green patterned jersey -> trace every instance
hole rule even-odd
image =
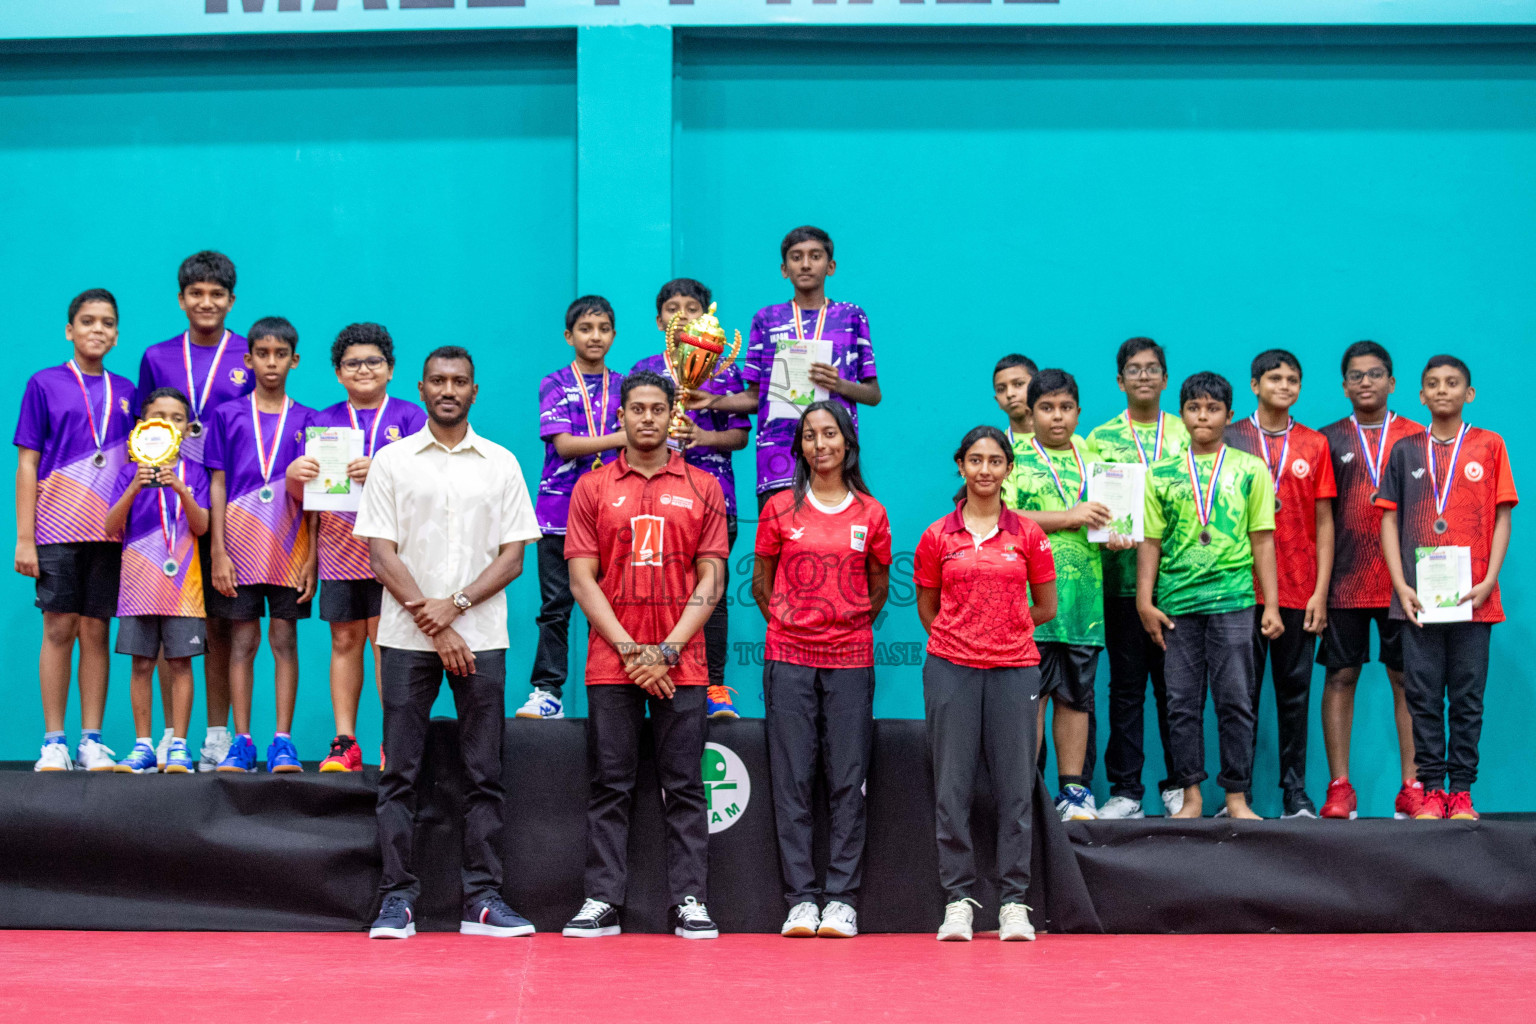
[[[1202,526],[1186,458],[1163,459],[1150,468],[1146,502],[1145,533],[1148,539],[1162,539],[1162,549],[1154,602],[1168,616],[1197,613],[1211,615],[1255,606],[1253,563],[1249,533],[1274,529],[1273,489],[1269,472],[1262,459],[1227,445],[1208,526]],[[1195,462],[1202,488],[1209,485],[1218,454],[1195,456]],[[1209,535],[1209,544],[1200,543],[1203,531]]]
[[[1102,566],[1098,546],[1088,542],[1085,529],[1048,533],[1056,571],[1057,615],[1035,629],[1035,640],[1102,647],[1105,643],[1102,590],[1103,584]],[[1083,486],[1082,471],[1072,451],[1044,449],[1061,482],[1060,490],[1031,439],[1016,445],[1015,467],[1002,487],[1002,498],[1009,507],[1023,511],[1063,511],[1078,503]],[[1075,435],[1072,439],[1084,468],[1092,461],[1102,461],[1096,449],[1086,440]]]
[[[1134,463],[1144,461],[1131,433],[1131,424],[1125,411],[1089,433],[1088,439],[1100,453],[1099,461],[1114,463]],[[1105,549],[1102,553],[1105,594],[1120,597],[1134,597],[1136,590],[1136,552],[1135,548],[1116,552]],[[1162,416],[1164,426],[1163,457],[1182,456],[1189,443],[1188,431],[1179,417],[1164,412]],[[1149,460],[1156,451],[1157,424],[1136,424],[1135,429]]]

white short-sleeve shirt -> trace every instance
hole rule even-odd
[[[461,442],[450,449],[437,440],[428,427],[380,450],[373,458],[353,535],[393,541],[405,566],[427,598],[448,598],[471,583],[492,563],[504,543],[538,540],[540,532],[519,463],[510,451],[469,429]],[[506,595],[502,591],[460,615],[452,625],[473,652],[509,647]],[[418,651],[434,651],[433,641],[418,629],[412,617],[386,589],[384,595],[378,635],[379,646]]]

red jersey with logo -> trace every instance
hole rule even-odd
[[[1316,501],[1335,498],[1337,494],[1328,442],[1322,434],[1293,421],[1288,435],[1269,434],[1258,427],[1251,416],[1226,428],[1225,442],[1264,460],[1277,484],[1274,539],[1276,552],[1279,603],[1282,608],[1305,609],[1317,585]],[[1255,573],[1255,594],[1262,603],[1262,592]]]
[[[1337,492],[1333,507],[1335,550],[1328,602],[1330,608],[1387,608],[1392,601],[1392,585],[1381,551],[1381,509],[1372,504],[1378,485],[1373,483],[1371,467],[1381,446],[1383,426],[1363,427],[1357,432],[1354,419],[1346,417],[1321,429],[1328,443]],[[1385,449],[1380,464],[1383,473],[1394,446],[1403,439],[1422,435],[1425,429],[1417,422],[1389,414]],[[1364,434],[1365,446],[1361,445],[1359,433]]]
[[[649,478],[632,469],[623,454],[579,478],[571,499],[565,545],[565,558],[597,558],[599,583],[617,618],[636,643],[661,644],[682,616],[696,585],[695,559],[702,557],[727,559],[729,547],[723,497],[718,481],[710,474],[687,464],[679,453],[673,451],[666,465]],[[616,649],[593,628],[589,636],[586,682],[590,685],[631,683]],[[691,638],[669,676],[675,685],[707,685],[708,675],[702,629]]]
[[[868,559],[887,566],[892,562],[890,529],[885,508],[869,495],[852,492],[834,512],[820,508],[808,494],[797,509],[792,488],[777,493],[763,509],[757,533],[755,554],[777,559],[764,656],[768,659],[819,668],[873,667],[872,625],[867,572]]]
[[[1473,427],[1467,429],[1459,454],[1451,465],[1455,444],[1432,441],[1428,434],[1394,446],[1376,503],[1380,509],[1397,509],[1402,565],[1407,585],[1415,586],[1418,549],[1442,546],[1462,546],[1470,548],[1472,584],[1482,583],[1487,574],[1497,506],[1517,504],[1518,498],[1504,442],[1498,433]],[[1472,613],[1474,622],[1502,622],[1504,617],[1497,583],[1487,600]],[[1389,615],[1393,618],[1406,618],[1394,592]],[[1445,501],[1444,512],[1437,511],[1434,494],[1436,482]],[[1438,521],[1445,530],[1435,529]]]
[[[1034,627],[1029,608],[1029,585],[1055,580],[1055,566],[1048,537],[1035,522],[1004,507],[995,532],[980,541],[965,527],[962,502],[954,512],[931,525],[920,539],[915,553],[913,574],[916,585],[940,590],[940,606],[930,630],[927,652],[960,665],[977,668],[1038,666],[1040,659],[1033,637]]]

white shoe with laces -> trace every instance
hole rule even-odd
[[[98,741],[82,739],[76,751],[76,766],[84,770],[91,771],[115,771],[117,762],[115,752]]]
[[[1146,816],[1140,801],[1121,795],[1111,797],[1102,808],[1098,808],[1098,817],[1102,820],[1142,819]]]
[[[944,920],[936,936],[939,941],[971,941],[973,936],[973,924],[974,908],[979,908],[980,904],[970,897],[946,904]]]
[[[155,749],[157,765],[163,766],[168,763],[170,747],[174,736],[174,729],[167,727],[164,732]]]
[[[42,746],[39,759],[34,763],[34,771],[39,772],[69,771],[74,769],[74,763],[68,752],[67,744],[50,742]]]
[[[1181,811],[1184,803],[1184,790],[1179,788],[1163,789],[1160,794],[1165,811],[1165,816],[1172,817]]]
[[[820,926],[817,934],[822,937],[841,938],[852,938],[858,934],[856,909],[840,901],[830,901],[822,912]]]
[[[804,901],[792,907],[781,929],[781,935],[785,937],[814,937],[821,923],[820,913],[815,903],[808,901]]]
[[[708,913],[705,905],[692,896],[687,896],[683,902],[675,908],[676,922],[674,934],[679,937],[687,939],[718,939],[718,929]]]
[[[217,772],[220,764],[228,755],[233,742],[233,735],[227,730],[220,736],[207,736],[201,748],[197,768],[197,772]]]
[[[1034,941],[1036,937],[1035,930],[1028,916],[1029,907],[1021,903],[1004,903],[999,912],[999,941]]]
[[[535,688],[520,709],[516,712],[515,717],[521,719],[555,720],[564,718],[562,701],[549,692]]]

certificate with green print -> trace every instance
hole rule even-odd
[[[1420,624],[1472,621],[1473,605],[1460,599],[1472,589],[1470,546],[1438,546],[1416,548],[1415,591],[1422,609],[1417,617]]]
[[[1112,534],[1129,537],[1139,543],[1144,539],[1145,491],[1145,466],[1139,463],[1112,463],[1094,462],[1089,465],[1087,500],[1105,505],[1110,511],[1110,520],[1106,527],[1087,530],[1087,539],[1093,543],[1108,543]]]

